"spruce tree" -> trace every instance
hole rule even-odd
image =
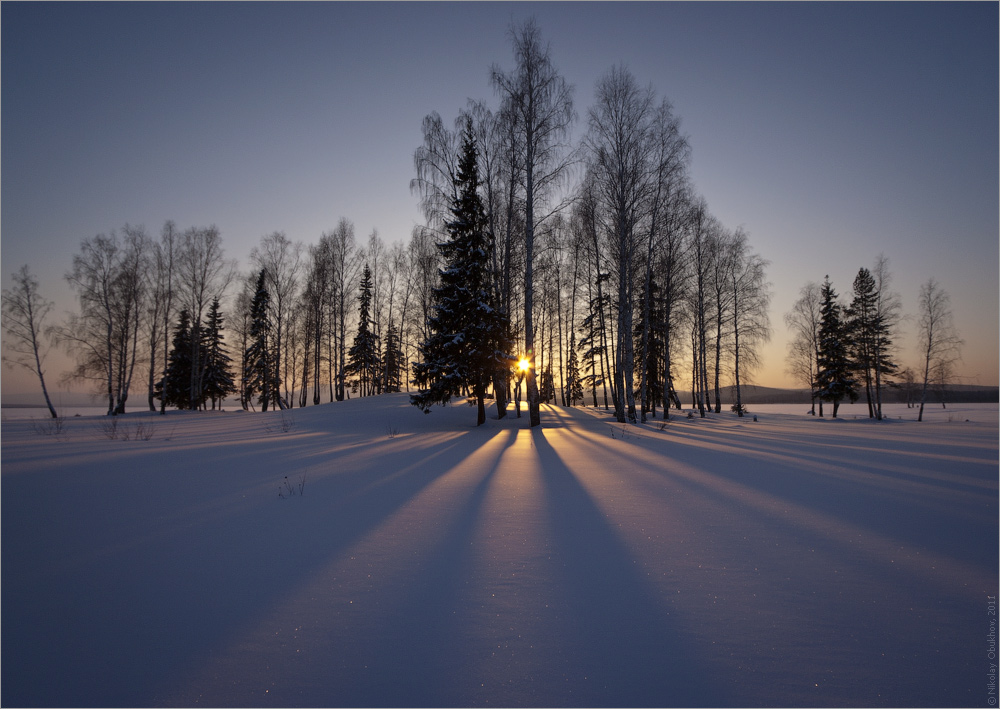
[[[854,297],[848,312],[848,326],[852,346],[851,353],[857,367],[857,371],[864,383],[870,418],[881,419],[880,397],[883,376],[892,376],[898,372],[898,367],[891,359],[891,329],[888,314],[878,307],[881,295],[875,278],[867,268],[861,268],[854,282]]]
[[[555,395],[554,379],[551,365],[547,365],[540,378],[539,395],[540,402],[545,403],[549,403],[554,399]]]
[[[854,297],[847,311],[846,330],[849,335],[850,345],[849,349],[858,374],[863,382],[870,418],[875,418],[875,408],[873,398],[873,387],[876,339],[878,328],[876,313],[877,292],[874,279],[868,269],[861,267],[853,283]]]
[[[502,351],[502,320],[493,304],[488,275],[489,234],[485,211],[479,193],[476,145],[469,120],[463,136],[462,152],[454,184],[456,196],[451,207],[452,219],[445,224],[450,239],[437,245],[446,266],[440,273],[440,285],[433,291],[434,312],[429,322],[429,335],[419,348],[421,361],[414,364],[414,382],[419,391],[411,397],[411,403],[426,412],[436,403],[444,404],[469,387],[477,401],[477,426],[485,422],[485,395],[491,376],[507,357]]]
[[[577,402],[584,402],[583,381],[581,374],[575,343],[571,340],[567,367],[566,398],[570,406],[575,406]]]
[[[390,324],[387,331],[384,358],[384,365],[385,377],[384,392],[401,392],[401,371],[405,356],[401,349],[399,338],[394,324]]]
[[[219,299],[215,297],[207,314],[204,329],[204,369],[203,385],[204,397],[211,400],[214,411],[217,401],[220,409],[225,397],[237,391],[232,372],[232,361],[225,347],[222,330],[224,321],[220,309]]]
[[[358,377],[361,396],[375,394],[379,385],[379,376],[381,369],[380,343],[372,328],[371,308],[372,294],[372,274],[367,262],[363,272],[359,295],[359,323],[357,333],[348,354],[348,362],[344,372],[349,375]]]
[[[191,324],[189,311],[183,308],[179,315],[179,320],[173,334],[166,372],[164,378],[156,385],[156,395],[166,405],[173,406],[179,409],[190,409],[191,351]]]
[[[256,289],[250,308],[250,344],[245,354],[247,365],[246,398],[251,399],[256,393],[263,412],[267,411],[269,406],[278,408],[279,389],[273,351],[272,326],[270,315],[270,295],[266,285],[266,270],[262,269],[257,280]]]
[[[857,399],[856,382],[853,372],[855,366],[849,355],[846,327],[842,320],[841,307],[837,301],[837,296],[827,276],[821,290],[821,318],[819,334],[819,350],[817,358],[818,373],[815,385],[819,398],[833,403],[833,417],[836,418],[840,403],[845,398],[852,402]]]

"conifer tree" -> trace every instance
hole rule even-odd
[[[555,395],[554,379],[551,365],[547,365],[540,378],[539,396],[539,400],[544,403],[549,403],[554,399]]]
[[[895,375],[899,368],[891,359],[892,340],[891,335],[893,312],[892,308],[880,307],[880,299],[885,302],[885,294],[880,293],[876,279],[868,269],[861,268],[854,282],[854,297],[848,312],[847,328],[850,334],[852,356],[859,374],[863,379],[870,418],[881,419],[881,399],[879,390],[882,385],[882,377]]]
[[[571,340],[567,367],[566,398],[570,406],[575,406],[577,402],[583,402],[584,398],[583,385],[575,343]]]
[[[837,301],[837,296],[827,276],[821,288],[821,317],[819,335],[819,350],[817,360],[818,372],[815,384],[819,398],[833,403],[833,417],[836,418],[841,400],[847,398],[853,403],[857,398],[856,383],[853,373],[854,365],[849,356],[846,327],[841,318],[841,307]]]
[[[190,315],[187,309],[182,309],[179,315],[179,321],[174,331],[165,376],[156,386],[156,395],[163,403],[181,409],[191,408],[190,395],[191,363],[191,328]]]
[[[434,313],[429,321],[429,335],[419,348],[421,361],[414,364],[414,382],[419,391],[411,397],[411,403],[427,413],[435,402],[443,405],[469,387],[477,401],[477,426],[485,422],[485,394],[491,376],[507,357],[501,351],[502,321],[493,305],[488,273],[489,235],[485,211],[479,193],[476,145],[469,120],[464,131],[462,152],[455,181],[455,195],[451,208],[452,219],[445,224],[450,239],[437,245],[446,265],[440,272],[440,284],[434,291]]]
[[[225,347],[222,330],[224,321],[220,309],[219,299],[215,298],[210,306],[203,331],[204,343],[204,357],[203,398],[210,399],[214,411],[217,401],[220,409],[225,397],[237,391],[232,372],[232,361]]]
[[[266,283],[266,270],[262,269],[258,277],[255,292],[250,308],[250,344],[245,354],[247,369],[246,396],[248,400],[258,393],[258,402],[265,413],[270,405],[277,409],[279,392],[274,357],[272,337],[272,325],[270,317],[270,296]]]
[[[387,333],[384,356],[385,392],[401,392],[401,371],[405,355],[402,351],[399,338],[394,324],[390,323]]]
[[[359,296],[359,321],[357,333],[348,354],[348,361],[345,371],[348,375],[358,377],[361,396],[376,394],[380,383],[381,365],[380,344],[372,326],[371,308],[372,296],[372,274],[367,262],[364,268]]]
[[[870,419],[875,417],[872,386],[873,382],[874,353],[877,327],[875,315],[875,304],[877,296],[874,279],[868,269],[861,267],[853,283],[854,296],[846,314],[845,330],[849,337],[849,350],[858,374],[863,381]]]

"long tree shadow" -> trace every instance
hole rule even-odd
[[[692,545],[698,568],[688,562],[681,586],[704,590],[725,599],[720,609],[686,592],[684,609],[705,628],[738,628],[747,636],[727,635],[717,647],[732,664],[731,671],[718,673],[745,690],[739,703],[750,705],[771,703],[869,705],[892,701],[910,705],[959,705],[970,702],[975,685],[975,654],[966,639],[974,634],[980,598],[991,590],[989,563],[970,566],[961,547],[967,544],[991,547],[996,535],[976,534],[976,525],[958,513],[944,528],[939,553],[928,553],[908,527],[895,527],[891,517],[877,525],[886,532],[879,536],[860,525],[850,503],[863,504],[866,496],[826,477],[796,481],[791,490],[771,490],[784,478],[794,478],[796,470],[750,467],[736,452],[715,450],[707,458],[705,448],[637,440],[604,441],[591,430],[569,429],[575,460],[616,459],[616,474],[588,472],[588,488],[598,481],[644,509],[643,522],[655,529],[657,516],[675,517],[674,525],[661,525],[660,532],[702,538]],[[603,505],[619,523],[631,526],[622,507]],[[639,541],[648,561],[658,555],[658,543]],[[911,500],[892,500],[898,510],[915,512]],[[910,524],[936,522],[918,513]],[[886,510],[863,510],[862,519]],[[836,498],[816,490],[838,491]],[[637,541],[632,525],[630,543]]]
[[[481,520],[483,504],[503,454],[515,432],[507,430],[490,439],[486,453],[462,462],[461,473],[454,466],[435,482],[450,485],[449,491],[430,486],[407,500],[407,510],[387,517],[386,523],[355,537],[340,558],[332,560],[286,598],[287,608],[280,609],[223,653],[227,657],[215,664],[212,673],[245,678],[237,691],[203,674],[183,692],[169,698],[168,704],[189,704],[196,700],[217,705],[310,706],[465,706],[454,670],[466,648],[456,641],[456,613],[466,592],[471,540]],[[276,636],[295,637],[294,645],[288,645]],[[448,498],[444,508],[439,507],[441,494]]]
[[[800,439],[788,434],[764,444],[752,433],[701,429],[683,426],[663,433],[641,430],[617,445],[628,455],[641,458],[644,464],[674,479],[682,468],[700,471],[687,482],[715,495],[740,497],[745,492],[760,493],[755,498],[771,500],[777,508],[786,502],[883,536],[979,567],[983,573],[996,573],[997,539],[988,531],[996,526],[995,461],[964,458],[941,472],[941,464],[925,456],[908,462],[908,470],[891,451],[846,457],[831,449],[807,448],[801,439],[812,440],[806,433]],[[565,429],[583,445],[596,445],[593,433],[587,435],[577,426]],[[681,465],[671,471],[668,461]]]
[[[566,635],[564,641],[568,647],[566,696],[551,698],[555,704],[581,706],[725,706],[740,703],[722,685],[709,665],[697,660],[692,637],[680,627],[680,614],[673,615],[671,600],[661,597],[653,586],[638,572],[638,562],[609,525],[607,518],[546,438],[545,431],[537,431],[533,437],[543,469],[552,523],[554,571],[561,577],[560,587],[565,588]]]
[[[56,559],[11,560],[5,543],[3,598],[3,703],[28,706],[142,706],[164,701],[180,679],[213,656],[318,569],[359,540],[484,444],[484,433],[472,430],[424,450],[407,474],[400,475],[396,466],[381,468],[377,449],[366,468],[311,480],[297,510],[274,497],[258,504],[225,506],[226,514],[206,513],[183,522],[151,523],[156,532],[137,542],[109,548],[80,564],[52,563]],[[223,450],[203,461],[204,466],[242,464]],[[5,532],[18,521],[5,504]]]

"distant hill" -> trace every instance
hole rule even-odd
[[[744,404],[782,404],[809,403],[809,389],[791,389],[744,385],[741,394]],[[947,388],[944,401],[955,403],[985,403],[1000,402],[1000,388],[974,385],[952,385]],[[106,406],[106,399],[82,392],[53,392],[51,396],[53,404],[59,409],[65,407]],[[40,392],[36,394],[15,394],[2,396],[2,408],[35,407],[44,407],[44,400]],[[906,393],[900,388],[886,388],[883,394],[883,403],[906,403]],[[130,397],[129,411],[145,409],[145,391],[138,396]],[[724,387],[721,391],[722,402],[729,407],[735,400],[732,387]],[[686,407],[691,401],[690,392],[680,391],[679,396]],[[939,402],[941,398],[933,391],[928,391],[928,401]],[[224,407],[231,409],[239,406],[235,400],[227,400]],[[919,386],[915,395],[919,401]]]
[[[808,389],[789,389],[754,386],[741,386],[741,398],[745,404],[769,404],[810,403],[810,393]],[[954,403],[983,403],[1000,402],[1000,387],[955,384],[946,388],[944,392],[944,401]],[[883,389],[883,403],[904,403],[908,400],[906,391],[896,386]],[[721,392],[723,403],[731,405],[735,399],[732,387],[725,387]],[[939,392],[928,389],[927,400],[937,402],[942,401]],[[682,403],[690,399],[689,392],[686,397],[681,393]],[[914,395],[917,401],[920,396],[919,385]],[[862,390],[861,394],[862,400],[864,395]]]

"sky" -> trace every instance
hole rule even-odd
[[[623,65],[672,104],[692,147],[691,177],[712,211],[728,228],[744,227],[754,249],[770,262],[772,338],[754,382],[766,386],[798,386],[784,373],[788,334],[783,319],[804,284],[829,276],[846,305],[857,270],[886,254],[908,320],[899,328],[900,362],[915,367],[919,286],[933,276],[949,293],[965,356],[956,373],[963,384],[998,384],[1000,185],[998,178],[998,5],[994,3],[182,3],[1,3],[0,154],[0,270],[4,289],[19,266],[29,264],[59,320],[76,305],[63,277],[82,239],[140,223],[154,236],[169,218],[181,227],[217,225],[228,257],[243,263],[263,235],[282,230],[292,240],[313,244],[343,216],[352,220],[360,243],[375,229],[386,243],[406,241],[422,217],[409,185],[423,117],[436,110],[449,124],[470,99],[498,102],[489,83],[490,67],[513,68],[508,27],[534,16],[557,68],[575,88],[575,140],[583,135],[596,81],[614,65]],[[2,375],[3,395],[38,385],[5,368]],[[52,352],[46,368],[51,385],[66,358]]]

